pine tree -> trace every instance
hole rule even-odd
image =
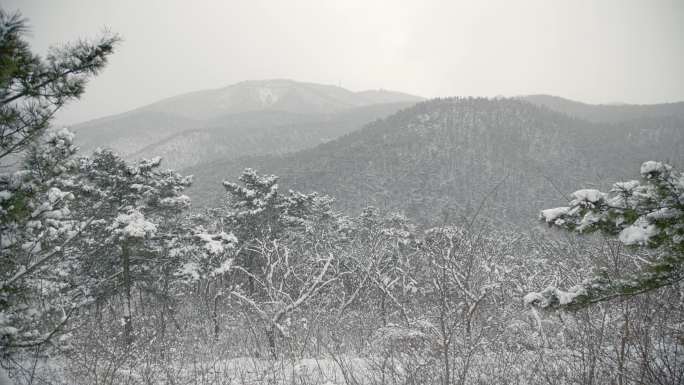
[[[72,172],[77,165],[74,159],[73,135],[66,130],[49,129],[50,121],[57,110],[81,95],[88,80],[103,69],[118,40],[116,36],[105,36],[94,42],[83,41],[50,50],[45,59],[32,53],[24,37],[28,30],[27,21],[18,13],[8,13],[0,8],[0,171],[4,172],[0,177],[0,354],[6,356],[20,348],[39,347],[52,339],[88,295],[77,290],[79,286],[72,276],[74,258],[66,251],[80,235],[84,224],[73,219],[70,208],[74,195],[70,190],[73,186]],[[17,167],[17,158],[26,160]]]
[[[237,236],[237,249],[231,270],[232,288],[229,295],[255,314],[264,322],[265,334],[272,356],[277,356],[277,339],[288,336],[287,325],[290,316],[338,281],[340,273],[339,265],[337,235],[344,231],[344,219],[332,210],[332,198],[314,193],[306,194],[290,190],[285,194],[279,193],[276,176],[262,176],[247,168],[239,179],[242,184],[223,182],[229,196],[229,209],[224,222]]]
[[[225,224],[233,231],[239,242],[239,252],[235,262],[251,273],[256,273],[261,269],[252,249],[260,242],[268,242],[272,240],[294,236],[300,237],[306,234],[312,234],[315,229],[326,228],[321,226],[322,222],[335,223],[338,217],[331,207],[333,199],[314,193],[306,194],[293,191],[283,194],[278,189],[278,177],[273,175],[260,175],[252,169],[246,169],[239,178],[240,184],[227,181],[223,183],[228,194],[229,206]],[[254,291],[254,280],[250,277],[248,281],[250,293]]]
[[[0,127],[0,160],[11,154],[19,153],[47,128],[56,111],[66,103],[81,96],[90,77],[99,73],[104,67],[118,40],[118,36],[105,36],[94,42],[83,41],[51,49],[45,60],[30,51],[28,44],[22,37],[28,32],[27,21],[18,13],[10,14],[0,8]]]
[[[161,159],[142,160],[135,164],[129,164],[112,151],[100,149],[90,157],[82,157],[77,176],[77,193],[79,200],[74,209],[81,221],[89,223],[80,240],[79,247],[84,256],[82,274],[89,277],[94,283],[95,295],[99,300],[114,295],[124,295],[124,333],[128,342],[133,340],[132,307],[132,291],[135,285],[151,277],[161,264],[160,259],[164,257],[163,249],[174,242],[186,230],[178,228],[183,222],[169,220],[190,207],[190,199],[182,192],[191,182],[191,178],[182,176],[174,171],[161,169]],[[123,287],[123,293],[118,289]]]
[[[616,237],[624,244],[631,247],[654,249],[656,256],[652,260],[643,262],[640,270],[631,275],[623,277],[610,277],[606,271],[601,271],[595,276],[566,291],[551,286],[541,292],[528,294],[525,299],[527,303],[546,308],[563,308],[574,309],[620,297],[633,296],[663,287],[679,284],[684,278],[684,176],[669,165],[649,160],[641,165],[642,182],[635,180],[615,184],[609,194],[589,189],[575,191],[570,206],[543,210],[539,217],[550,225],[581,233],[600,232],[608,236]]]

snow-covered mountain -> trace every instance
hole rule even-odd
[[[245,81],[219,89],[195,92],[166,99],[142,108],[142,110],[176,114],[188,118],[201,120],[218,118],[222,115],[267,110],[272,110],[303,114],[321,114],[334,113],[353,108],[375,104],[403,102],[419,102],[422,98],[397,92],[381,90],[354,92],[337,86],[300,82],[282,79]]]
[[[166,99],[128,112],[83,123],[72,127],[77,133],[77,141],[83,152],[88,152],[98,147],[110,147],[129,158],[163,156],[168,167],[181,168],[216,159],[258,154],[274,154],[298,150],[318,144],[359,128],[365,124],[423,100],[419,97],[393,91],[379,90],[353,92],[340,87],[278,79],[241,82],[224,88],[194,92]]]
[[[478,216],[503,224],[535,224],[539,209],[565,204],[565,195],[579,188],[609,188],[612,181],[633,179],[642,162],[652,159],[666,161],[681,167],[684,163],[684,119],[669,115],[625,119],[619,123],[595,123],[517,99],[450,98],[426,101],[317,147],[282,156],[262,156],[219,161],[196,166],[185,171],[196,176],[190,193],[197,205],[219,203],[224,194],[221,181],[234,180],[245,167],[253,168],[263,174],[274,174],[281,177],[281,185],[301,191],[318,191],[336,197],[337,207],[353,213],[368,205],[403,211],[414,219],[437,226],[446,214],[451,220]]]
[[[234,158],[240,156],[266,154],[282,154],[316,146],[360,128],[370,122],[390,115],[403,108],[410,107],[414,103],[392,103],[358,107],[332,114],[317,114],[313,115],[297,114],[279,111],[258,111],[227,115],[207,122],[201,128],[186,130],[154,143],[130,155],[129,159],[153,156],[161,156],[165,161],[165,165],[175,168],[184,168],[201,163],[219,159]]]

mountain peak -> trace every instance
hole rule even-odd
[[[167,166],[184,167],[221,157],[260,153],[293,151],[317,144],[357,129],[367,123],[389,115],[422,99],[410,95],[386,91],[356,93],[337,86],[300,82],[288,79],[266,79],[245,81],[220,88],[190,93],[170,98],[118,115],[83,123],[74,127],[79,133],[77,141],[80,147],[86,151],[101,146],[107,146],[129,157],[164,155]]]
[[[379,90],[355,92],[337,86],[295,81],[290,79],[246,80],[221,88],[190,93],[166,99],[141,108],[142,110],[169,113],[197,120],[205,120],[214,119],[223,115],[264,110],[273,110],[305,114],[326,114],[338,112],[352,108],[377,104],[415,102],[423,100],[419,97],[398,92]]]

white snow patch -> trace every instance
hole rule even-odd
[[[223,274],[231,270],[233,260],[232,258],[226,260],[217,268],[212,271],[212,275],[218,275]]]
[[[576,230],[581,233],[582,232],[594,224],[599,222],[602,218],[602,216],[592,211],[588,211],[583,217],[578,226]]]
[[[234,246],[237,242],[237,238],[232,234],[227,234],[224,232],[222,232],[215,234],[208,233],[201,230],[194,235],[204,242],[203,248],[211,255],[215,255],[223,253],[226,249],[235,247]]]
[[[658,233],[658,231],[655,225],[649,224],[647,221],[640,218],[632,225],[622,230],[619,235],[619,240],[626,245],[644,245],[648,242],[650,238]]]
[[[605,197],[605,194],[595,189],[584,189],[573,192],[573,195],[577,202],[586,202],[595,203],[599,201]]]
[[[543,301],[543,297],[540,293],[536,292],[532,292],[527,294],[523,297],[523,301],[525,305],[528,305]]]
[[[566,305],[571,303],[575,298],[584,293],[584,289],[578,286],[572,288],[570,288],[570,291],[563,291],[556,288],[555,293],[561,305]]]
[[[167,207],[181,207],[179,208],[189,207],[191,204],[191,198],[186,195],[181,195],[174,197],[169,197],[161,199],[160,202],[161,205]]]
[[[142,238],[147,235],[151,235],[155,233],[157,229],[155,224],[146,220],[143,214],[137,210],[133,210],[128,214],[119,214],[115,220],[115,222],[120,229],[119,232],[127,237],[138,238]]]
[[[641,175],[645,177],[650,174],[655,172],[662,173],[660,172],[666,171],[666,167],[663,163],[654,161],[645,161],[641,166],[640,171]]]
[[[199,266],[197,263],[193,262],[188,262],[183,265],[179,271],[180,276],[181,275],[186,275],[192,277],[193,280],[198,280],[200,277],[199,270]]]
[[[2,190],[1,192],[0,190],[0,202],[7,200],[8,200],[12,197],[12,193],[10,191],[6,190]]]
[[[669,219],[677,217],[682,215],[682,212],[678,209],[670,207],[664,207],[652,212],[647,214],[647,218],[654,220]]]
[[[48,190],[47,197],[48,195],[48,200],[52,203],[54,203],[61,200],[72,200],[74,199],[74,195],[72,193],[68,192],[64,192],[57,188],[53,187]]]
[[[265,87],[263,88],[259,88],[257,91],[258,97],[262,105],[266,106],[271,105],[277,102],[279,98],[277,94],[270,88]]]
[[[548,223],[556,222],[560,217],[568,213],[570,207],[559,207],[555,208],[542,210],[540,214],[540,218],[545,220]],[[562,224],[562,222],[555,224]]]
[[[538,305],[543,308],[544,308],[556,302],[557,301],[560,306],[571,304],[577,297],[586,293],[586,291],[583,287],[578,285],[571,288],[567,291],[564,291],[552,286],[548,287],[541,292],[533,292],[529,293],[523,297],[523,300],[526,305]]]

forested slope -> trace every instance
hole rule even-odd
[[[500,223],[514,225],[533,222],[539,208],[563,202],[568,191],[578,186],[607,186],[612,180],[626,177],[644,161],[655,158],[681,164],[684,145],[684,121],[676,117],[643,118],[615,124],[588,122],[516,99],[454,98],[432,100],[401,111],[386,119],[372,123],[360,130],[314,148],[283,156],[255,157],[205,164],[185,170],[195,175],[195,185],[192,190],[197,205],[216,204],[223,194],[220,181],[234,178],[246,167],[256,168],[259,172],[279,175],[285,186],[304,191],[319,191],[336,197],[339,208],[354,212],[368,205],[404,210],[408,216],[425,223],[434,224],[444,218],[471,218],[476,215]]]

